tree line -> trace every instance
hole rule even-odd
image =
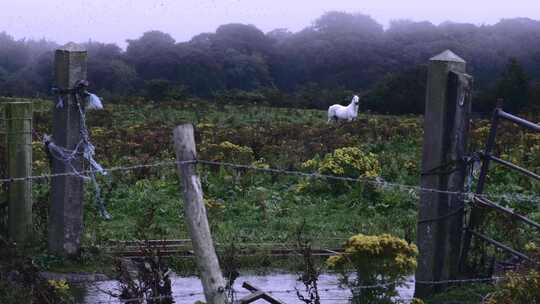
[[[329,11],[302,30],[294,33],[284,29],[276,29],[266,33],[251,25],[234,23],[220,26],[214,33],[202,33],[185,42],[177,42],[169,34],[158,31],[148,31],[137,39],[128,40],[125,52],[118,45],[91,41],[84,44],[89,53],[88,76],[94,90],[111,102],[136,97],[142,97],[155,102],[176,100],[180,101],[190,97],[198,97],[226,103],[231,102],[242,103],[255,102],[278,106],[322,108],[335,103],[347,103],[353,94],[362,95],[362,108],[381,113],[422,113],[424,106],[427,63],[430,57],[449,48],[468,62],[468,70],[475,78],[475,106],[477,111],[490,111],[498,97],[506,99],[506,108],[512,111],[540,111],[540,22],[526,18],[504,19],[493,25],[481,25],[447,22],[437,25],[427,22],[416,22],[405,20],[393,21],[386,30],[368,15]],[[55,42],[44,40],[15,39],[5,32],[0,32],[0,96],[48,96],[53,82],[53,65]]]

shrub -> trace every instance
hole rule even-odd
[[[517,304],[540,303],[540,273],[535,269],[530,269],[527,271],[521,272],[515,271],[511,271],[505,274],[503,281],[498,286],[497,291],[493,292],[485,303],[488,304]]]
[[[209,144],[201,148],[201,155],[205,158],[214,161],[222,161],[235,163],[240,164],[251,164],[254,160],[254,154],[253,150],[249,147],[235,144],[228,141],[224,141],[219,144]]]
[[[21,303],[74,303],[69,285],[63,280],[47,280],[39,274],[45,269],[40,267],[38,261],[28,254],[27,248],[21,248],[6,240],[0,234],[0,299],[2,304]]]
[[[183,99],[187,97],[187,89],[185,86],[163,79],[153,79],[145,81],[144,92],[145,96],[148,100],[152,100],[158,102],[177,100]]]
[[[526,262],[520,265],[515,269],[504,274],[503,278],[495,287],[495,291],[488,295],[485,304],[511,304],[540,303],[540,266],[538,266],[538,261],[540,261],[540,249],[536,243],[531,241],[524,246],[525,252],[534,260],[531,262]]]
[[[335,150],[331,153],[325,155],[322,159],[318,156],[301,164],[301,168],[306,171],[320,173],[318,174],[355,178],[377,178],[381,173],[381,167],[376,155],[369,152],[365,152],[359,148],[355,147],[346,147]],[[328,182],[323,181],[313,184],[304,179],[297,188],[302,191],[307,189],[314,190],[314,189],[325,190],[330,186],[332,190],[337,190],[341,188],[347,188],[348,183],[332,181]]]
[[[353,303],[394,303],[392,298],[397,296],[396,287],[403,284],[407,276],[413,272],[417,265],[416,257],[418,254],[418,248],[413,244],[409,244],[404,240],[397,237],[386,234],[371,236],[359,234],[350,238],[345,244],[344,253],[332,256],[327,261],[327,265],[341,274],[343,282],[353,290]],[[352,279],[348,276],[352,271],[354,275]],[[373,286],[369,288],[360,288],[360,286]]]
[[[515,270],[510,271],[506,273],[501,281],[496,285],[496,291],[490,294],[485,302],[487,304],[517,304],[540,303],[540,268],[537,263],[540,259],[540,251],[534,242],[530,242],[525,247],[525,249],[528,253],[536,262],[529,262],[522,265]]]

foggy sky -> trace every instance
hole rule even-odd
[[[103,42],[114,42],[125,48],[125,40],[137,38],[144,32],[150,30],[159,30],[169,33],[178,41],[184,41],[201,32],[212,32],[220,25],[233,22],[253,24],[265,32],[277,28],[287,28],[292,31],[297,31],[311,24],[313,20],[325,12],[335,10],[355,13],[359,12],[370,15],[386,27],[392,19],[407,19],[418,21],[428,20],[436,24],[446,21],[465,22],[477,24],[493,24],[504,18],[525,17],[540,20],[540,0],[458,0],[448,1],[426,0],[250,0],[0,0],[0,32],[5,31],[17,38],[46,38],[61,43],[72,41],[82,42],[92,40]]]

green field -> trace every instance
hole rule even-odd
[[[184,121],[195,124],[198,153],[201,159],[303,171],[301,163],[345,147],[356,147],[367,153],[373,153],[380,164],[380,176],[384,181],[417,186],[419,182],[422,135],[421,117],[361,115],[356,122],[337,125],[327,125],[324,111],[244,106],[218,105],[202,101],[191,101],[156,105],[140,103],[107,105],[105,110],[88,113],[88,125],[96,151],[96,158],[105,168],[143,164],[150,164],[174,159],[171,141],[172,128]],[[361,184],[332,187],[335,191],[298,191],[299,177],[260,173],[199,165],[213,228],[217,239],[227,239],[234,236],[246,241],[278,241],[287,240],[292,227],[305,219],[312,234],[321,238],[346,237],[354,233],[371,233],[390,232],[414,239],[417,193],[380,189],[370,192]],[[87,186],[86,238],[90,241],[105,239],[130,239],[134,237],[136,220],[151,205],[157,206],[156,223],[164,229],[167,238],[181,238],[187,236],[183,224],[180,191],[175,169],[171,167],[158,167],[124,172],[114,172],[109,176],[100,178],[106,201],[114,219],[110,221],[100,220],[93,209],[91,185]],[[524,133],[514,136],[517,129],[503,126],[497,152],[507,158],[522,164],[533,170],[540,167],[538,135]],[[492,170],[489,191],[496,193],[517,192],[527,194],[538,193],[538,185],[531,181],[498,169]],[[51,133],[50,102],[37,101],[34,125],[37,134]],[[34,138],[34,174],[49,173],[49,165],[40,142]],[[475,121],[471,143],[472,149],[480,149],[488,131],[487,121]],[[47,181],[36,182],[37,204],[46,203],[48,185]]]
[[[136,104],[108,106],[105,111],[88,113],[88,123],[97,152],[95,157],[105,167],[147,164],[174,159],[171,143],[172,128],[183,121],[195,124],[199,158],[203,159],[302,171],[300,164],[318,155],[322,156],[342,147],[356,147],[375,154],[382,167],[382,176],[385,180],[415,185],[418,181],[418,166],[421,131],[418,117],[401,118],[378,116],[364,116],[354,123],[337,126],[327,126],[324,111],[267,108],[252,106],[230,106],[218,107],[212,103],[187,103],[151,105]],[[287,242],[295,239],[294,229],[306,220],[306,233],[321,241],[328,241],[345,238],[359,232],[372,234],[386,231],[413,239],[417,196],[413,194],[390,191],[367,191],[363,185],[344,184],[342,189],[331,191],[302,192],[297,189],[303,178],[199,165],[213,232],[217,241],[225,241],[233,238],[241,242]],[[114,172],[109,176],[100,178],[105,200],[113,217],[111,221],[101,220],[94,209],[91,187],[88,183],[85,218],[85,244],[96,244],[108,239],[135,239],[138,219],[145,219],[150,206],[155,206],[155,233],[147,237],[186,238],[179,183],[174,167],[160,167],[126,172]],[[35,145],[35,173],[47,172],[48,166],[39,142]],[[50,132],[50,116],[48,112],[38,112],[36,119],[38,134]],[[47,202],[47,184],[43,184],[37,198]],[[337,246],[340,239],[330,244]]]
[[[368,162],[377,162],[376,177],[371,174],[347,169],[334,175],[356,177],[414,186],[419,185],[422,142],[422,116],[385,116],[360,113],[358,121],[327,126],[325,111],[272,108],[253,105],[245,106],[221,105],[198,100],[184,102],[153,104],[138,102],[109,105],[102,111],[89,112],[87,117],[93,143],[96,147],[96,158],[105,168],[155,163],[174,160],[171,138],[173,127],[186,121],[195,125],[197,146],[200,159],[313,173],[308,161],[314,159],[320,162],[326,155],[343,148],[356,148]],[[419,193],[391,187],[375,186],[367,182],[354,182],[333,181],[199,164],[199,170],[213,236],[217,243],[294,243],[300,226],[313,243],[328,248],[339,247],[345,238],[358,233],[369,234],[390,233],[414,242],[416,235],[417,208]],[[90,183],[86,183],[83,246],[90,252],[98,252],[110,240],[157,239],[182,239],[188,237],[182,209],[183,205],[178,177],[174,166],[162,166],[125,171],[117,171],[99,178],[107,208],[114,218],[108,221],[100,217],[93,202],[94,191]],[[505,124],[500,131],[496,153],[536,172],[540,172],[540,137]],[[528,242],[540,240],[539,234],[503,217],[492,215],[486,228],[490,235],[517,248],[523,248]],[[489,177],[488,193],[516,193],[538,195],[540,191],[538,183],[495,166]],[[46,266],[56,259],[45,254],[46,221],[49,196],[49,180],[34,182],[36,235],[40,260]],[[34,125],[37,134],[51,133],[51,103],[37,100],[35,107]],[[489,128],[487,120],[474,120],[470,149],[481,150]],[[37,136],[34,140],[34,175],[50,173],[49,163]],[[512,199],[501,202],[536,220],[540,220],[539,203],[521,202]],[[356,160],[338,159],[340,165]],[[79,269],[85,265],[74,265]]]
[[[88,125],[96,151],[96,159],[106,168],[175,160],[171,140],[172,128],[183,122],[194,123],[196,130],[197,150],[201,159],[309,172],[301,164],[317,156],[321,157],[339,148],[355,147],[366,153],[372,153],[380,165],[380,177],[385,181],[409,185],[419,185],[422,136],[422,117],[361,115],[356,122],[337,125],[327,125],[324,111],[260,107],[254,105],[244,106],[218,105],[202,101],[190,101],[155,105],[140,103],[107,105],[105,110],[88,113]],[[299,185],[329,183],[330,181],[306,180],[302,177],[263,173],[204,165],[199,165],[211,224],[216,240],[221,241],[233,239],[244,242],[281,242],[294,240],[293,229],[305,220],[307,233],[320,240],[345,238],[356,233],[374,234],[388,232],[414,241],[418,193],[380,187],[370,189],[369,185],[346,183],[328,186],[327,191],[316,189],[301,190]],[[153,211],[155,230],[148,229],[149,237],[186,238],[179,183],[174,167],[157,167],[118,172],[100,178],[104,198],[113,217],[110,221],[101,220],[94,208],[91,183],[86,186],[85,244],[98,244],[107,239],[135,239],[137,230],[137,221],[146,217],[145,213]],[[502,155],[534,170],[540,167],[539,141],[536,135],[524,133],[514,137],[516,129],[504,125],[497,150]],[[493,170],[488,189],[494,193],[517,192],[527,194],[538,193],[538,184],[498,169]],[[41,100],[36,104],[35,127],[37,134],[51,133],[50,103]],[[49,165],[40,142],[34,138],[34,174],[49,173]],[[471,143],[472,149],[479,150],[488,132],[487,121],[475,121]],[[48,201],[48,181],[37,181],[36,188],[37,210],[45,209]],[[537,216],[536,207],[531,209],[531,204],[522,204],[527,212]]]

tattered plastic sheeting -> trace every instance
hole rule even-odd
[[[88,100],[87,104],[86,109],[91,110],[99,110],[103,109],[103,105],[101,99],[97,96],[95,94],[89,93]]]
[[[94,110],[99,110],[104,108],[100,98],[94,94],[86,92],[86,106],[81,105],[80,94],[74,94],[76,102],[80,115],[81,124],[80,129],[81,140],[77,144],[73,150],[67,149],[63,147],[56,145],[50,135],[44,135],[44,143],[51,156],[69,166],[75,175],[85,180],[89,180],[93,183],[95,190],[95,202],[101,216],[106,219],[112,219],[111,215],[107,211],[101,193],[101,189],[96,178],[96,172],[107,176],[107,173],[99,163],[94,159],[95,151],[95,146],[90,142],[89,133],[86,124],[85,109]],[[81,156],[87,160],[90,166],[87,176],[77,171],[72,162],[72,161]],[[56,108],[64,108],[64,103],[63,98],[59,94]]]
[[[62,97],[63,96],[58,96],[56,106],[56,108],[63,108],[64,106],[64,101]]]
[[[84,146],[83,158],[84,157],[89,162],[94,171],[104,175],[107,175],[107,173],[99,163],[97,163],[93,157],[95,154],[95,149],[94,145],[89,142]]]
[[[100,110],[104,108],[100,97],[92,93],[85,91],[85,95],[86,99],[85,109],[90,110]],[[53,93],[58,95],[55,107],[58,108],[63,108],[65,103],[62,94],[59,93],[59,89],[54,88],[52,91]]]

